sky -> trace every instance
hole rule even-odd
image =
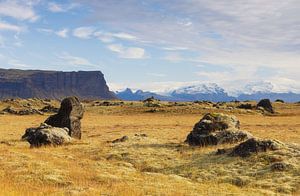
[[[294,0],[230,0],[99,0],[47,1],[43,0],[0,0],[0,68],[57,70],[67,71],[88,70],[98,70],[103,72],[111,90],[120,90],[127,87],[159,92],[170,88],[201,83],[215,83],[232,93],[245,89],[266,89],[278,92],[300,92],[300,0]]]

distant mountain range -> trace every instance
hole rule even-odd
[[[64,97],[74,95],[84,99],[118,99],[134,101],[135,100],[143,100],[152,96],[158,99],[166,101],[187,101],[204,100],[216,102],[223,101],[242,100],[259,100],[264,98],[268,98],[272,100],[281,99],[287,102],[296,102],[300,101],[300,94],[289,92],[280,93],[273,91],[274,87],[271,82],[257,82],[246,85],[245,88],[235,93],[235,96],[228,94],[226,90],[214,83],[205,83],[197,84],[170,89],[160,93],[138,90],[133,92],[132,90],[128,88],[123,91],[115,93],[109,90],[102,72],[98,71],[86,71],[70,72],[54,71],[32,70],[0,69],[0,99],[13,98],[41,98],[60,99]]]
[[[256,85],[247,85],[245,92],[240,91],[236,96],[231,96],[226,93],[224,89],[213,83],[208,83],[206,84],[202,84],[186,86],[171,90],[167,92],[161,93],[157,93],[146,91],[138,90],[134,92],[128,88],[120,92],[116,92],[117,97],[123,100],[128,100],[132,101],[137,100],[143,100],[149,97],[154,97],[161,100],[166,101],[187,101],[204,100],[216,102],[238,100],[242,101],[249,100],[254,100],[258,101],[264,98],[268,98],[274,101],[277,99],[281,99],[287,102],[296,102],[300,101],[300,94],[295,93],[291,92],[285,93],[281,93],[271,92],[270,84],[264,84],[263,88]]]

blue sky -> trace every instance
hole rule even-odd
[[[111,89],[116,90],[128,87],[148,90],[159,91],[180,86],[210,82],[215,82],[230,92],[243,89],[252,85],[256,88],[266,87],[278,92],[300,92],[300,1],[296,0],[277,1],[273,0],[234,0],[230,1],[224,0],[215,1],[209,0],[108,0],[85,0],[62,1],[27,0],[0,0],[0,67],[5,68],[34,69],[61,70],[67,71],[74,70],[102,70]]]

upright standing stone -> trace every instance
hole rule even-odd
[[[51,116],[44,122],[47,124],[56,127],[62,127],[60,128],[67,127],[69,130],[69,135],[74,138],[81,139],[81,124],[80,120],[82,119],[84,112],[84,108],[77,97],[69,97],[65,99],[61,102],[61,106],[57,114]]]
[[[257,105],[257,108],[261,107],[266,111],[272,113],[274,113],[274,109],[273,108],[270,100],[268,99],[262,99],[262,101],[261,99]]]

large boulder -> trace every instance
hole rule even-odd
[[[38,147],[46,145],[50,145],[54,146],[61,145],[63,144],[71,141],[71,137],[68,134],[69,131],[68,128],[63,128],[53,127],[44,123],[42,123],[39,127],[26,129],[25,133],[22,137],[22,140],[26,140],[30,143],[31,147]]]
[[[240,123],[235,116],[218,113],[208,113],[197,123],[195,125],[193,129],[187,137],[186,142],[193,146],[205,146],[222,144],[227,143],[234,143],[245,140],[252,137],[250,133],[243,131],[239,131]]]
[[[57,114],[51,116],[44,122],[47,124],[56,127],[61,127],[59,128],[67,127],[69,130],[69,135],[74,138],[81,139],[81,123],[80,121],[83,117],[84,112],[84,108],[77,97],[69,97],[65,99],[61,102],[61,106]]]
[[[249,156],[252,154],[261,152],[265,152],[269,150],[278,150],[281,144],[277,141],[273,140],[261,140],[256,138],[252,138],[240,144],[233,148],[232,152],[229,154],[232,156],[248,157]]]
[[[274,113],[274,109],[273,108],[270,100],[268,99],[262,99],[262,101],[261,99],[257,105],[257,109],[262,108],[266,111],[270,113]]]

